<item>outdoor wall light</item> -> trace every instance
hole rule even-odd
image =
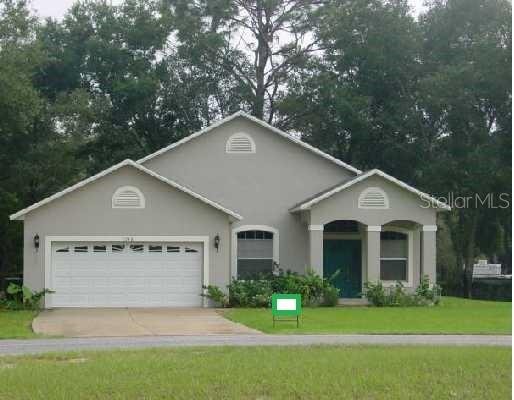
[[[219,251],[220,241],[220,236],[218,235],[216,235],[214,239],[214,246],[217,252]]]
[[[39,249],[40,242],[40,238],[38,234],[37,233],[34,237],[34,246],[36,250]]]

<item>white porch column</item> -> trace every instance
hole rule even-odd
[[[323,225],[308,225],[309,235],[309,260],[310,264],[308,267],[310,268],[320,276],[323,276],[323,232],[324,228]]]
[[[428,275],[431,284],[436,283],[436,237],[437,225],[424,225],[422,228],[422,264],[421,277]]]
[[[377,226],[367,225],[367,243],[366,247],[367,253],[367,282],[377,283],[380,279],[380,240],[381,226]]]

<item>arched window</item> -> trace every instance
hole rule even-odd
[[[389,200],[387,195],[381,188],[375,187],[370,187],[363,190],[359,196],[358,203],[358,208],[363,209],[389,209]]]
[[[137,209],[145,208],[145,198],[142,192],[138,188],[131,186],[123,186],[116,190],[112,197],[112,208]]]
[[[248,134],[244,133],[236,133],[229,137],[226,143],[226,153],[232,154],[236,154],[255,153],[256,149],[255,143],[252,138]]]
[[[264,226],[243,226],[236,228],[233,232],[232,262],[233,270],[233,277],[239,279],[255,279],[260,277],[260,276],[273,273],[274,268],[274,264],[279,262],[278,258],[279,242],[279,234],[277,230],[273,228]]]

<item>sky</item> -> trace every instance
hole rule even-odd
[[[31,0],[32,7],[36,12],[39,16],[44,18],[49,17],[60,19],[62,18],[66,11],[76,0]],[[423,4],[424,0],[408,0],[412,7],[415,15],[419,14],[424,9]],[[121,0],[110,0],[113,4],[117,4],[121,2]]]

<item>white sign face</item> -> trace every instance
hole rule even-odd
[[[296,299],[277,299],[277,310],[281,311],[290,310],[296,310]]]

